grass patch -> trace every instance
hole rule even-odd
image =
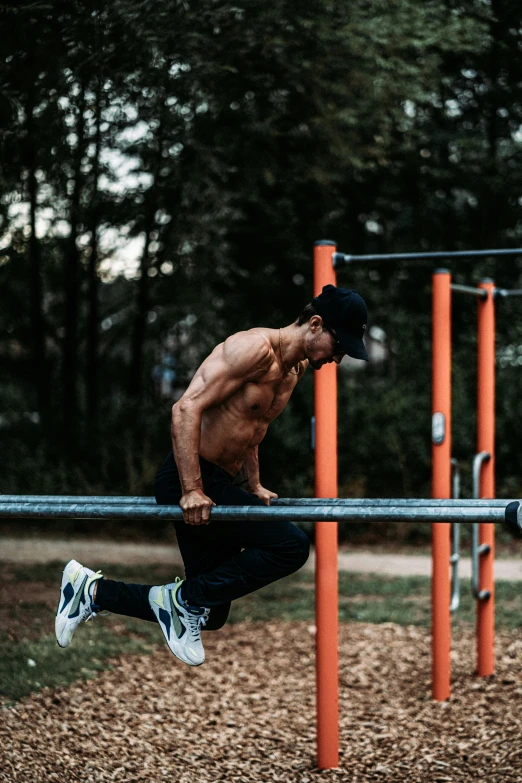
[[[339,617],[341,622],[393,623],[429,627],[431,620],[431,579],[422,576],[393,577],[370,574],[352,574],[342,571],[339,576]],[[297,574],[266,587],[262,590],[244,597],[233,604],[229,621],[297,620],[314,621],[314,582],[312,574],[302,571]],[[522,593],[519,582],[502,582],[496,584],[496,624],[499,629],[510,630],[522,626]],[[453,618],[453,627],[475,625],[475,600],[472,596],[470,580],[461,580],[460,608]]]
[[[54,634],[54,617],[63,567],[63,562],[26,566],[2,564],[2,626],[0,632],[0,698],[7,702],[17,700],[42,687],[66,686],[75,681],[95,677],[99,671],[110,668],[109,660],[124,654],[149,654],[159,645],[164,643],[161,631],[156,624],[116,615],[98,618],[82,625],[78,630],[70,647],[65,649],[58,647]],[[178,573],[165,566],[106,566],[101,569],[110,577],[119,580],[156,584],[171,581]]]
[[[66,686],[76,680],[93,678],[101,670],[110,668],[109,660],[121,655],[148,654],[165,641],[157,624],[114,615],[82,625],[69,649],[58,648],[53,634],[55,608],[63,563],[26,567],[4,564],[2,568],[2,596],[12,596],[0,605],[2,612],[2,629],[0,633],[0,695],[7,701],[17,700],[42,687]],[[339,614],[341,622],[355,622],[412,624],[428,628],[430,624],[430,579],[423,577],[395,577],[341,572],[339,582]],[[312,573],[302,571],[234,602],[229,621],[314,621],[314,582]],[[498,582],[496,588],[496,610],[497,628],[510,630],[522,626],[522,593],[519,582]],[[101,569],[108,577],[128,581],[156,584],[172,581],[179,572],[166,566],[106,566]],[[475,623],[475,602],[471,595],[469,580],[461,580],[461,607],[453,620],[454,631]]]
[[[98,563],[94,566],[90,566],[97,570],[101,570],[104,575],[111,579],[141,583],[159,584],[158,580],[173,581],[176,576],[183,576],[182,568],[171,567],[164,564],[158,565],[151,564],[143,565],[127,565],[104,563]],[[64,564],[61,560],[49,563],[25,565],[26,564],[2,564],[2,569],[8,571],[10,579],[20,582],[43,582],[57,586],[57,598]]]
[[[154,647],[153,641],[143,630],[135,636],[115,632],[107,627],[90,627],[89,623],[81,632],[70,647],[64,650],[58,647],[55,637],[47,635],[35,640],[14,644],[4,643],[0,644],[0,694],[6,701],[15,701],[42,687],[53,687],[69,684],[77,680],[91,679],[100,671],[110,668],[109,659],[124,654],[151,653]],[[161,638],[155,632],[154,642],[161,642]]]

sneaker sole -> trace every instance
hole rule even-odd
[[[57,643],[61,648],[66,648],[72,643],[72,634],[69,640],[65,634],[65,638],[63,638],[67,628],[69,618],[68,617],[68,607],[69,607],[71,598],[67,603],[67,607],[63,609],[64,614],[62,616],[59,609],[63,602],[63,594],[66,586],[71,584],[68,573],[69,566],[74,563],[79,569],[83,566],[75,560],[71,560],[65,565],[62,575],[60,594],[55,620],[55,631]]]

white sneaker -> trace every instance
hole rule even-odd
[[[80,622],[85,621],[95,616],[92,605],[89,589],[93,582],[102,578],[101,572],[94,573],[91,569],[85,568],[75,560],[70,560],[65,567],[62,577],[60,598],[55,620],[55,629],[58,645],[64,648],[70,645],[75,631]]]
[[[183,580],[176,578],[175,583],[152,587],[149,593],[149,603],[159,623],[171,652],[182,661],[192,666],[201,665],[205,659],[205,655],[201,639],[201,629],[206,623],[210,610],[202,607],[187,607],[182,604],[178,596]]]

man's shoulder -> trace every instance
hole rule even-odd
[[[227,338],[224,343],[225,347],[244,348],[258,352],[267,354],[274,351],[270,332],[274,330],[257,327],[251,329],[234,333]]]
[[[250,364],[262,365],[271,362],[274,356],[274,351],[272,342],[270,336],[270,330],[257,327],[252,329],[234,333],[227,338],[223,344],[223,352],[227,360],[240,363],[247,362]]]

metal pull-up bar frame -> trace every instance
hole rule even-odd
[[[494,370],[494,298],[522,295],[519,290],[495,289],[492,280],[482,281],[478,288],[456,285],[452,289],[450,270],[437,270],[433,277],[432,446],[432,498],[448,500],[451,496],[451,290],[477,296],[479,311],[478,339],[484,349],[478,352],[478,386],[479,390],[477,452],[486,451],[492,455],[481,474],[480,496],[490,498],[494,497]],[[318,710],[318,764],[322,769],[338,765],[338,731],[337,652],[337,611],[337,573],[336,568],[337,530],[328,525],[328,533],[319,522],[316,528],[317,554],[316,566],[317,614],[323,616],[321,634],[318,619],[317,654],[321,663],[317,677],[318,704],[324,706],[324,717],[320,705]],[[434,700],[444,700],[450,697],[450,664],[451,626],[449,606],[453,603],[447,564],[451,561],[450,525],[443,522],[432,527],[432,691]],[[337,496],[337,403],[336,366],[332,364],[315,375],[315,460],[316,476],[315,493],[318,497]],[[522,256],[522,248],[353,255],[337,252],[336,242],[321,239],[314,247],[314,296],[318,295],[325,284],[336,284],[336,270],[357,262],[366,263],[389,261],[460,260],[473,258]],[[480,525],[481,544],[489,546],[488,552],[479,561],[481,589],[489,590],[491,599],[477,602],[477,647],[478,673],[483,676],[494,672],[493,636],[494,632],[494,586],[493,579],[494,529],[489,525]]]
[[[476,501],[472,504],[462,505],[458,500],[437,504],[420,499],[408,504],[401,504],[393,499],[384,499],[371,502],[360,498],[354,503],[345,503],[326,498],[318,502],[303,503],[298,500],[274,506],[213,506],[210,513],[211,520],[223,522],[232,521],[263,521],[270,522],[283,519],[294,522],[312,521],[329,523],[344,522],[425,522],[433,524],[479,521],[488,524],[513,523],[515,513],[517,523],[522,531],[522,502],[518,500],[493,504],[488,501]],[[183,519],[183,513],[179,505],[168,506],[150,503],[136,503],[134,499],[119,498],[117,503],[105,503],[103,498],[92,497],[89,502],[66,499],[62,502],[50,502],[31,499],[31,496],[11,496],[9,501],[0,502],[0,518],[39,519],[121,519],[166,521]]]

